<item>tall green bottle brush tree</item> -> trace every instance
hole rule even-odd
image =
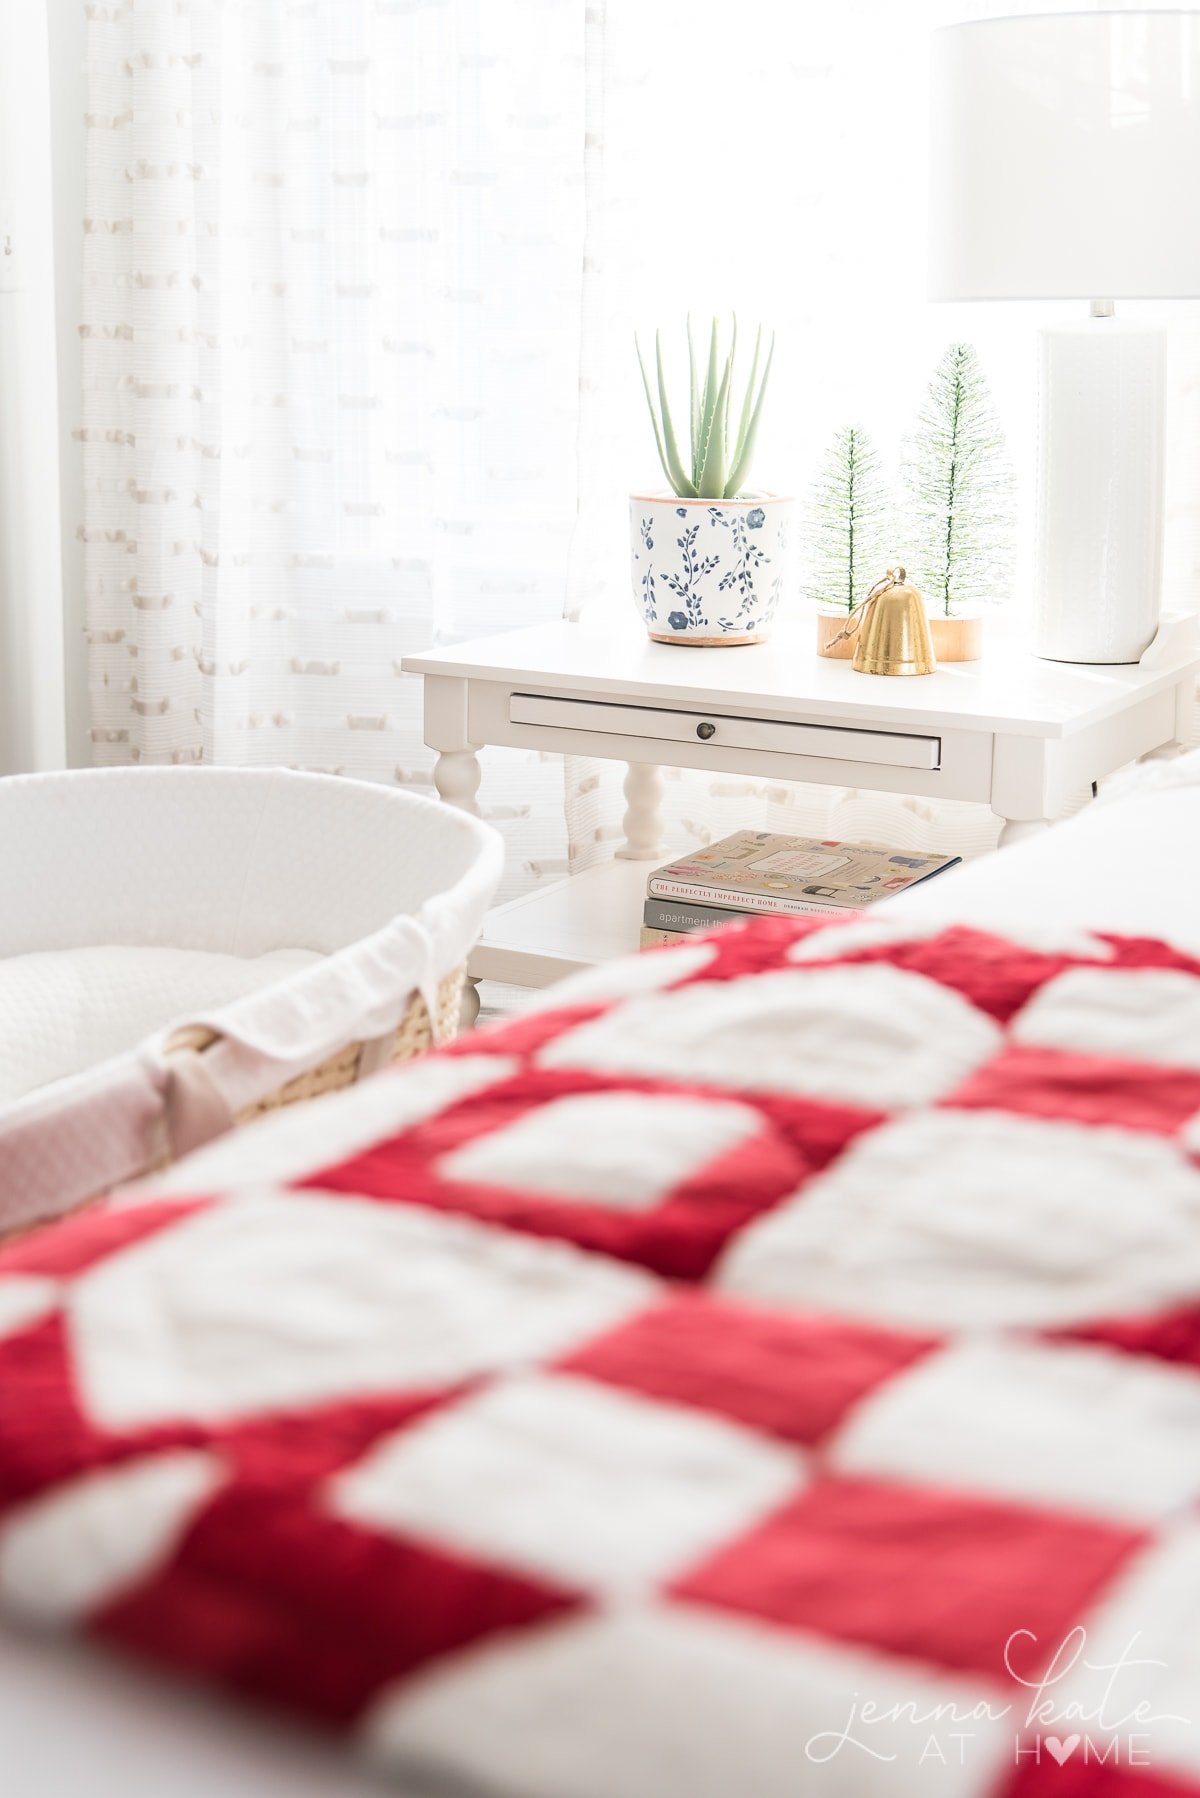
[[[808,595],[820,605],[848,611],[861,602],[884,571],[887,555],[888,497],[880,461],[868,434],[856,425],[838,430],[828,447],[813,489],[810,518]]]
[[[932,377],[904,458],[907,522],[912,548],[908,562],[932,612],[954,617],[1010,595],[1015,557],[1014,478],[1004,439],[978,357],[970,344],[955,343],[948,346]]]

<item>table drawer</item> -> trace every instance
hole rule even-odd
[[[941,740],[938,736],[762,719],[722,714],[512,693],[509,700],[509,723],[673,742],[702,742],[718,746],[932,771],[940,768]]]

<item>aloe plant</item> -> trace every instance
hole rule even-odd
[[[722,361],[718,320],[712,322],[706,370],[700,384],[690,318],[687,327],[689,366],[690,463],[685,467],[679,449],[667,397],[660,332],[655,332],[657,405],[637,338],[635,344],[660,461],[673,492],[683,498],[732,499],[740,493],[746,481],[755,446],[774,350],[773,333],[760,381],[758,376],[763,330],[758,328],[750,370],[731,445],[731,423],[735,411],[734,374],[738,326],[734,317],[729,349]]]

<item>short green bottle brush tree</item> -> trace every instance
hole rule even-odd
[[[906,448],[904,473],[913,545],[909,560],[930,610],[951,617],[1009,596],[1015,559],[1014,476],[986,380],[974,349],[966,343],[949,344],[932,377],[913,435]]]
[[[755,446],[774,352],[773,333],[760,380],[758,375],[762,343],[762,327],[758,329],[749,375],[739,412],[734,395],[734,369],[738,331],[735,317],[728,352],[722,356],[718,320],[712,322],[706,371],[700,383],[690,321],[687,329],[689,360],[690,455],[686,467],[679,449],[667,396],[660,332],[656,332],[657,403],[637,339],[635,343],[660,461],[673,493],[681,498],[733,499],[743,492]]]
[[[819,605],[849,611],[864,598],[885,569],[887,558],[888,494],[879,459],[868,434],[856,425],[839,430],[828,446],[814,487],[810,512],[808,595]]]

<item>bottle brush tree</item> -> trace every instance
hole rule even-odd
[[[908,559],[931,610],[949,616],[1007,597],[1011,589],[1015,549],[1014,477],[983,369],[971,345],[949,344],[934,373],[905,454],[905,477],[912,548]]]
[[[888,510],[886,488],[875,448],[861,427],[839,429],[826,451],[812,495],[808,592],[819,604],[849,610],[865,598],[872,584],[879,579],[886,561]]]

